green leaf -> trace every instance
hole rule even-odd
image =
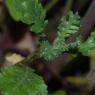
[[[77,44],[76,43],[68,44],[65,43],[66,38],[72,35],[78,31],[80,26],[80,18],[78,14],[79,13],[75,13],[75,14],[71,12],[69,12],[67,16],[64,17],[64,15],[61,19],[61,20],[60,24],[58,28],[57,36],[54,41],[52,45],[47,41],[43,41],[40,46],[41,46],[40,53],[40,57],[42,57],[46,60],[52,60],[57,57],[62,53],[66,51],[69,51],[70,48],[72,48],[76,47]]]
[[[78,13],[73,14],[75,13],[72,12],[70,12],[66,15],[68,16],[64,16],[61,18],[61,22],[58,28],[59,32],[58,30],[58,35],[60,38],[64,37],[62,38],[66,38],[77,32],[79,30],[80,22],[80,15],[79,17]]]
[[[80,43],[78,47],[79,48],[79,52],[80,52],[85,56],[89,56],[89,55],[91,52],[91,50],[95,49],[95,31],[91,33],[91,34],[86,41]]]
[[[7,7],[9,11],[11,16],[17,21],[22,21],[24,23],[29,25],[31,29],[32,26],[32,29],[31,30],[37,33],[41,33],[43,30],[47,23],[47,21],[45,21],[45,18],[46,12],[43,8],[42,5],[37,1],[39,0],[5,0],[6,7]]]
[[[47,87],[44,83],[43,79],[38,75],[33,72],[34,71],[29,68],[30,67],[20,66],[8,66],[10,67],[5,67],[1,69],[0,78],[0,88],[3,94],[4,95],[47,95]]]

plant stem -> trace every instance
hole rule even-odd
[[[62,10],[61,10],[63,15],[66,15],[70,10],[71,12],[72,3],[73,5],[73,0],[67,0],[66,4],[63,10],[63,7]]]
[[[33,53],[28,55],[23,61],[19,62],[21,64],[30,65],[30,63],[34,61],[34,60],[38,58],[38,52],[37,51],[33,52]]]
[[[54,5],[60,0],[50,0],[52,1],[48,3],[45,7],[45,8],[48,12],[53,6],[54,8]]]

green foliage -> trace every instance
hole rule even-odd
[[[70,36],[75,33],[79,30],[80,22],[80,15],[79,17],[78,13],[73,14],[75,13],[71,12],[69,12],[67,16],[64,17],[64,15],[61,19],[61,20],[60,24],[58,28],[58,37],[64,39]]]
[[[3,94],[4,95],[47,95],[47,88],[45,84],[44,83],[43,79],[38,75],[33,72],[34,71],[29,68],[30,67],[20,66],[14,66],[16,65],[7,67],[1,69],[0,76],[0,88]]]
[[[75,42],[71,43],[64,43],[66,42],[66,38],[70,37],[71,35],[75,33],[79,30],[80,22],[80,18],[78,14],[79,13],[73,14],[71,11],[66,17],[62,17],[61,22],[58,28],[57,36],[54,41],[52,45],[47,41],[43,41],[41,44],[40,56],[47,60],[51,60],[59,56],[61,53],[66,52],[72,53],[72,50],[78,50],[75,53],[77,54],[79,52],[83,54],[85,56],[89,56],[89,55],[91,51],[91,50],[95,49],[95,32],[92,32],[91,34],[85,42],[82,37],[77,37]]]
[[[52,60],[57,57],[61,54],[65,52],[67,52],[71,53],[71,50],[75,49],[78,51],[73,53],[76,53],[81,52],[82,54],[86,56],[90,54],[90,51],[94,49],[95,47],[95,32],[92,32],[90,37],[85,41],[80,37],[77,37],[76,41],[71,43],[66,43],[66,39],[77,32],[79,30],[80,24],[80,17],[78,14],[78,13],[69,12],[67,16],[61,18],[60,24],[58,27],[58,31],[55,39],[53,43],[51,44],[47,41],[42,41],[40,44],[40,50],[39,54],[41,58],[42,57],[47,60]],[[47,88],[43,81],[41,77],[34,73],[30,68],[22,66],[9,66],[11,67],[6,67],[1,69],[0,76],[0,89],[4,95],[47,95]],[[47,20],[45,20],[46,11],[44,10],[42,6],[39,2],[38,0],[5,0],[6,7],[7,7],[10,14],[16,21],[20,21],[26,24],[30,27],[30,30],[38,34],[42,34],[42,32],[44,29],[47,23]],[[60,90],[50,95],[66,95],[66,93],[65,92]]]
[[[28,24],[31,30],[32,31],[36,33],[41,33],[46,25],[47,23],[47,21],[45,19],[46,12],[38,1],[39,0],[5,0],[6,7],[7,7],[9,11],[11,16],[17,21],[21,21],[26,24]]]
[[[80,52],[85,56],[89,56],[91,52],[91,50],[95,49],[95,31],[91,33],[91,34],[86,41],[82,42],[81,41],[78,45],[79,51]]]
[[[47,60],[51,60],[58,56],[59,56],[59,54],[63,53],[61,52],[69,51],[69,47],[72,46],[74,46],[72,48],[76,46],[76,43],[68,44],[65,43],[66,38],[67,38],[78,31],[79,30],[80,22],[80,18],[78,14],[79,13],[73,14],[71,11],[66,17],[62,17],[61,22],[58,28],[57,36],[54,41],[52,45],[47,41],[43,41],[41,44],[40,56],[43,57]]]
[[[59,90],[55,92],[49,95],[66,95],[66,94],[63,90]]]

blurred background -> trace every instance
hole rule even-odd
[[[41,59],[34,60],[32,63],[30,61],[29,65],[34,68],[36,69],[37,73],[38,73],[43,76],[45,81],[48,86],[48,89],[49,93],[56,92],[54,91],[60,90],[64,91],[68,94],[66,95],[95,95],[95,51],[93,51],[89,57],[82,56],[81,54],[78,54],[78,56],[67,54],[69,53],[65,53],[61,55],[57,58],[53,60],[48,62],[41,58]],[[0,0],[0,66],[12,65],[18,63],[23,60],[27,56],[31,53],[36,50],[37,46],[37,42],[38,38],[34,33],[30,33],[28,29],[27,25],[24,24],[20,22],[15,22],[11,17],[8,12],[3,0]],[[95,24],[95,0],[39,0],[47,11],[46,19],[50,20],[49,21],[48,25],[44,31],[46,34],[46,39],[48,39],[50,43],[52,43],[56,36],[57,28],[60,22],[59,22],[61,17],[66,15],[69,11],[78,12],[81,18],[81,25],[80,29],[77,34],[73,36],[68,39],[68,42],[74,41],[74,38],[78,36],[76,35],[82,35],[86,40],[94,28]],[[62,94],[57,94],[60,95],[64,95]]]

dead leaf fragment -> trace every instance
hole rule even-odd
[[[24,61],[24,57],[18,54],[14,53],[10,55],[7,55],[5,59],[6,59],[6,64],[9,65],[13,65],[17,63],[22,61],[23,59]]]

